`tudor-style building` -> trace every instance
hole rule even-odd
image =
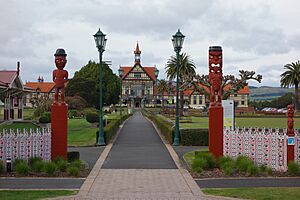
[[[140,58],[141,52],[137,42],[136,48],[134,52],[135,57],[134,66],[120,66],[120,70],[123,72],[121,77],[122,81],[122,96],[121,96],[123,104],[125,103],[128,107],[142,107],[146,105],[154,105],[155,96],[154,93],[154,88],[158,74],[158,70],[155,66],[151,67],[143,67],[141,64],[141,56]]]

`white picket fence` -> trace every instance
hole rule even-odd
[[[23,129],[22,132],[19,128],[16,132],[12,129],[8,130],[4,129],[0,133],[0,160],[6,162],[7,159],[11,159],[12,162],[16,159],[22,159],[27,160],[32,157],[39,157],[46,161],[51,159],[51,128],[38,128],[36,129]]]
[[[252,159],[256,164],[261,165],[266,165],[274,170],[279,171],[287,171],[287,129],[280,129],[252,128],[236,128],[235,130],[231,130],[226,128],[224,130],[224,142],[223,155],[235,158],[240,155],[244,155]],[[297,156],[299,158],[300,146],[300,140],[298,130],[297,133],[297,139],[298,146],[294,148]]]

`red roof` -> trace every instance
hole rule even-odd
[[[40,92],[45,93],[50,93],[53,89],[55,85],[55,83],[53,82],[27,82],[25,85],[25,86],[33,89],[36,90],[39,88],[40,90]]]
[[[156,80],[155,73],[155,67],[142,67],[141,65],[141,68],[143,68],[145,72],[149,75],[151,79],[155,81]],[[124,79],[134,66],[132,67],[120,67],[123,69],[124,73],[122,77],[122,79]]]
[[[4,70],[0,71],[0,81],[5,84],[9,85],[10,84],[14,81],[17,76],[17,71],[9,71]]]

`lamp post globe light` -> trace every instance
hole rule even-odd
[[[105,47],[107,39],[105,37],[106,35],[101,32],[100,27],[99,29],[95,35],[94,36],[96,46],[99,52],[100,72],[99,84],[100,102],[99,107],[100,111],[99,124],[99,132],[96,145],[98,146],[102,146],[105,145],[104,133],[103,124],[103,117],[102,104],[103,106],[102,99],[103,99],[102,92],[102,81],[103,77],[102,68],[102,55],[105,50]]]
[[[122,101],[123,103],[122,98],[122,79],[124,72],[124,71],[121,67],[121,65],[118,70],[119,75],[120,79],[120,114],[122,118]]]
[[[176,108],[175,127],[175,134],[173,144],[174,146],[178,146],[179,144],[179,102],[178,98],[179,92],[179,54],[181,50],[185,36],[180,32],[180,30],[179,28],[175,35],[173,35],[172,43],[173,43],[174,50],[176,53],[176,92]]]

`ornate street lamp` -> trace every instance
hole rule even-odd
[[[176,53],[176,61],[177,59],[176,66],[176,108],[175,127],[175,134],[173,144],[174,146],[178,146],[179,144],[179,102],[178,98],[179,92],[179,54],[182,48],[183,42],[185,37],[180,31],[180,29],[179,28],[177,32],[174,36],[173,34],[172,44],[173,43],[174,50]]]
[[[121,65],[118,70],[119,75],[120,79],[120,89],[121,87],[120,92],[120,114],[122,118],[122,79],[124,72],[124,71],[121,67]]]
[[[103,117],[102,104],[103,106],[102,99],[103,99],[102,92],[102,80],[103,76],[102,69],[102,55],[105,50],[106,43],[107,39],[105,37],[106,35],[101,32],[100,27],[98,31],[94,36],[95,42],[99,52],[100,70],[99,88],[100,98],[100,103],[99,107],[100,111],[99,128],[99,132],[97,142],[97,144],[95,145],[100,146],[105,145],[104,133],[103,124]]]
[[[154,99],[155,103],[154,101],[154,107],[156,107],[157,103],[157,95],[158,97],[157,90],[157,79],[159,72],[159,71],[156,67],[155,65],[155,72],[154,70],[156,81],[155,79],[155,83],[156,93]],[[154,94],[154,89],[153,91],[153,96]]]

